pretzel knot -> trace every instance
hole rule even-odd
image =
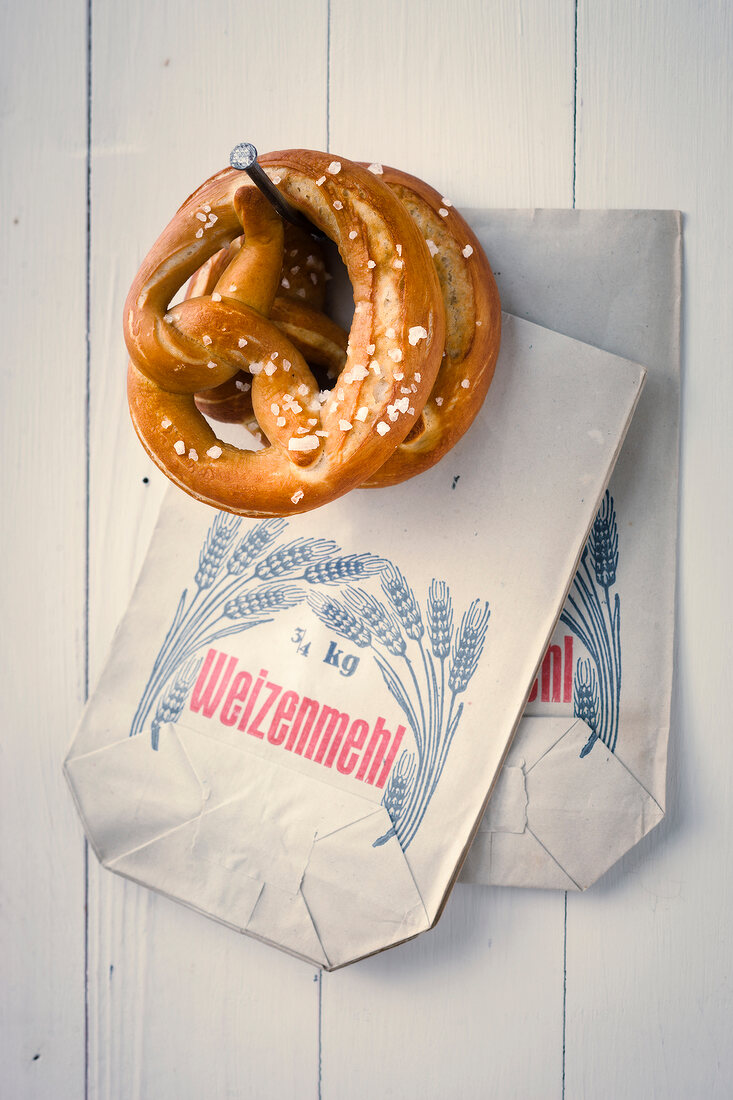
[[[328,154],[296,150],[260,158],[283,193],[338,245],[352,283],[355,310],[346,349],[339,330],[318,309],[319,259],[312,251],[313,295],[284,295],[289,250],[281,220],[255,188],[232,168],[211,178],[185,202],[148,254],[131,288],[125,307],[125,335],[129,354],[128,397],[135,430],[158,467],[192,496],[222,509],[246,515],[281,515],[315,508],[349,491],[375,475],[410,433],[423,410],[441,365],[445,342],[445,309],[438,275],[420,230],[401,200],[374,173],[355,163],[333,161]],[[259,451],[246,451],[218,441],[201,412],[222,404],[229,418],[232,394],[240,403],[238,417],[254,416],[269,444]],[[332,389],[322,391],[305,358],[340,371]],[[195,274],[187,299],[171,306],[181,287]]]

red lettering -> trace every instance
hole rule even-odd
[[[292,719],[299,697],[295,691],[286,691],[281,697],[267,735],[268,741],[274,745],[281,745],[287,734],[289,727],[285,722]]]
[[[248,722],[256,701],[259,695],[262,685],[268,674],[267,670],[261,669],[260,674],[255,683],[246,705],[240,721],[239,720],[238,729],[243,731],[246,729]]]
[[[259,724],[282,690],[281,686],[268,682],[266,687],[269,692],[269,695],[266,701],[257,713],[254,719],[248,729],[247,733],[260,739],[264,738],[266,732],[259,728]]]
[[[544,703],[550,701],[550,677],[552,680],[552,702],[561,702],[561,667],[562,663],[560,646],[550,644],[543,660],[541,670],[541,698]]]
[[[356,776],[357,779],[364,780],[370,763],[374,757],[371,769],[365,781],[372,785],[383,759],[392,736],[390,731],[385,727],[384,720],[381,716],[376,723]]]
[[[345,713],[324,705],[322,708],[314,728],[305,755],[308,759],[312,758],[317,744],[318,750],[315,760],[316,763],[322,763],[335,731],[335,739],[333,747],[324,766],[331,767],[345,730],[349,723],[349,715]]]
[[[573,635],[564,635],[564,683],[563,700],[566,704],[572,702],[573,672]]]
[[[528,698],[528,702],[532,702],[536,700],[538,692],[538,679],[536,678],[534,682]]]
[[[225,672],[224,667],[227,662],[227,655],[219,652],[212,674],[208,674],[217,651],[210,648],[192,692],[190,707],[192,711],[198,712],[203,708],[204,715],[208,718],[212,717],[230,681],[237,663],[236,657],[230,657]]]
[[[301,702],[289,736],[285,748],[298,754],[302,754],[312,726],[319,708],[319,704],[315,700],[304,697]],[[302,725],[303,729],[298,740],[298,736]]]
[[[228,695],[220,713],[220,720],[224,725],[232,726],[236,723],[242,708],[233,704],[245,700],[252,683],[252,675],[246,671],[240,671],[234,679]]]
[[[343,774],[350,775],[358,761],[358,752],[354,751],[362,748],[369,729],[369,723],[362,719],[356,719],[352,724],[348,733],[343,742],[337,763],[337,770]]]

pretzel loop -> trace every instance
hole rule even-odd
[[[151,250],[130,290],[125,310],[125,332],[130,358],[128,394],[134,426],[153,460],[188,493],[219,508],[250,515],[280,515],[316,507],[358,486],[379,469],[411,430],[420,415],[439,368],[444,340],[444,311],[438,280],[422,236],[403,206],[383,183],[357,164],[331,161],[326,154],[297,150],[261,158],[289,199],[332,237],[345,260],[354,292],[355,312],[344,363],[331,392],[323,393],[295,342],[331,364],[344,356],[336,330],[309,301],[304,287],[302,304],[282,299],[284,234],[281,222],[254,188],[232,169],[213,177],[186,201]],[[270,445],[252,453],[219,442],[195,404],[223,386],[244,393],[250,373],[252,410]],[[215,277],[215,289],[170,306],[181,285],[207,264],[206,291]],[[419,348],[407,335],[419,329],[423,335]]]

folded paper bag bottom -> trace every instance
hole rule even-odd
[[[586,889],[664,817],[662,808],[617,756],[598,740],[590,753],[580,756],[592,732],[582,720],[570,717],[525,717],[520,723],[478,833],[461,872],[461,881],[484,883],[488,875],[504,885],[527,886],[576,891]]]
[[[320,781],[179,725],[162,726],[158,752],[152,754],[145,738],[127,738],[90,753],[67,759],[66,773],[97,855],[104,866],[184,903],[242,931],[246,931],[330,970],[422,932],[431,925],[406,859],[396,837],[374,848],[372,841],[392,828],[385,807],[359,796],[325,787]]]

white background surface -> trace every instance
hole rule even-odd
[[[0,1093],[10,1098],[429,1097],[729,1097],[733,1091],[731,782],[733,754],[729,714],[731,487],[732,100],[733,6],[718,0],[461,0],[454,4],[344,0],[235,4],[30,0],[4,7],[0,37],[2,79],[0,249],[3,258],[2,473],[4,514],[2,596],[3,727],[0,743],[0,987]],[[458,205],[680,208],[685,232],[681,511],[676,671],[667,820],[589,892],[578,896],[459,886],[435,932],[342,972],[326,975],[100,870],[88,852],[60,769],[70,736],[125,605],[165,486],[131,433],[125,405],[121,309],[127,287],[145,251],[186,194],[225,162],[231,144],[247,138],[265,150],[302,145],[396,164],[429,179]]]

